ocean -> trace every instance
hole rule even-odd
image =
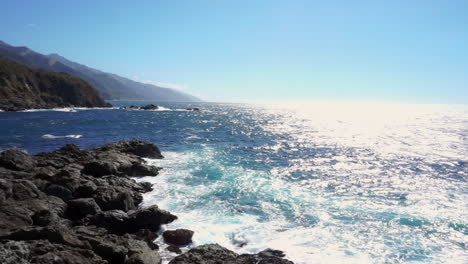
[[[268,104],[155,103],[163,107],[156,111],[109,109],[71,109],[0,113],[0,151],[14,146],[33,153],[53,150],[70,142],[86,149],[109,142],[136,138],[157,144],[166,158],[147,162],[164,168],[159,176],[138,178],[154,184],[154,191],[144,195],[144,205],[155,204],[176,214],[180,218],[165,228],[187,228],[195,231],[194,244],[218,243],[239,253],[254,252],[267,248],[281,249],[296,263],[468,263],[468,106],[458,105],[383,104],[330,102],[303,102]],[[113,101],[115,106],[147,104],[151,102]],[[201,111],[185,111],[189,107],[198,107]],[[163,256],[166,260],[172,256],[166,252]]]

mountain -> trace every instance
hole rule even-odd
[[[4,42],[0,41],[0,55],[12,60],[18,63],[23,64],[29,67],[43,69],[48,71],[61,72],[65,72],[83,79],[88,82],[99,91],[106,100],[149,100],[179,102],[200,102],[201,100],[191,95],[170,88],[166,88],[134,81],[111,73],[107,73],[69,60],[57,54],[44,55],[36,52],[26,47],[14,47]]]
[[[75,106],[82,107],[106,107],[111,106],[100,96],[99,92],[85,81],[79,78],[66,73],[51,72],[40,69],[33,69],[0,56],[0,109],[8,111],[14,111],[35,108],[44,108],[67,107]]]

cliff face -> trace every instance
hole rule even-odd
[[[16,111],[25,109],[44,108],[67,107],[75,106],[78,107],[106,107],[111,106],[105,102],[96,90],[86,82],[81,79],[65,73],[51,72],[29,68],[2,57],[0,57],[0,109],[8,111]]]

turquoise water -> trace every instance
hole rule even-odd
[[[181,218],[167,228],[184,227],[195,230],[194,245],[215,242],[240,252],[254,252],[267,247],[282,249],[295,263],[467,263],[468,229],[468,108],[464,106],[339,103],[309,103],[269,105],[227,104],[162,104],[165,108],[159,111],[109,110],[78,110],[69,112],[45,111],[22,113],[0,113],[0,148],[15,146],[25,149],[32,153],[51,150],[67,143],[74,143],[84,147],[91,147],[115,140],[138,138],[159,144],[166,159],[147,161],[165,168],[158,177],[140,179],[154,183],[154,191],[145,195],[145,204],[156,204],[175,213]],[[183,111],[186,107],[201,107],[201,112]],[[125,105],[136,102],[113,102],[117,105]]]

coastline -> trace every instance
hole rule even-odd
[[[0,153],[0,233],[0,260],[4,263],[47,263],[58,260],[56,263],[161,263],[160,248],[165,247],[172,251],[177,251],[178,247],[190,243],[193,233],[189,230],[184,231],[174,230],[172,234],[175,239],[170,240],[171,231],[163,233],[165,244],[155,244],[154,242],[162,225],[175,221],[178,217],[154,205],[141,207],[143,193],[151,191],[154,186],[147,182],[138,182],[131,177],[157,176],[161,168],[148,165],[143,158],[159,159],[164,158],[156,145],[137,140],[112,143],[89,150],[81,150],[75,145],[69,144],[55,151],[37,154],[32,156],[18,149],[9,149]],[[173,259],[168,263],[195,263],[199,261],[207,263],[293,263],[283,258],[284,254],[277,250],[267,250],[254,254],[245,254],[239,255],[218,245],[210,244],[195,247]]]

